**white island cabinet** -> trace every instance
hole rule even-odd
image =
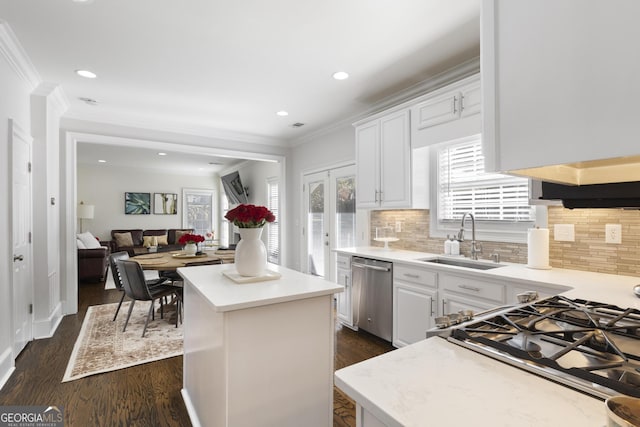
[[[254,283],[238,284],[223,275],[222,271],[235,269],[233,264],[181,268],[177,270],[184,279],[184,338],[183,397],[193,425],[210,427],[223,426],[243,427],[270,426],[331,426],[333,417],[333,382],[334,338],[333,294],[343,290],[343,286],[323,279],[271,264],[268,268],[282,274],[281,279]]]

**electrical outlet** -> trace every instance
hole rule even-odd
[[[616,244],[621,244],[621,224],[605,224],[605,243]]]
[[[397,232],[401,232],[402,230],[402,222],[400,221],[396,221],[395,226],[395,231]]]
[[[571,242],[575,241],[575,229],[574,224],[554,224],[554,241],[567,241]]]

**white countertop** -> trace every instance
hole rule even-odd
[[[439,337],[434,337],[339,370],[335,374],[335,384],[388,426],[508,426],[531,427],[552,426],[602,426],[606,424],[605,404],[597,399],[569,389],[553,382],[450,343]]]
[[[640,283],[640,277],[626,276],[556,268],[546,270],[532,269],[522,264],[500,262],[505,266],[488,270],[480,270],[437,264],[426,264],[420,259],[440,257],[445,257],[439,254],[393,249],[387,250],[377,247],[353,247],[349,248],[334,249],[335,252],[415,265],[443,271],[473,274],[485,280],[495,277],[503,281],[521,284],[530,283],[558,289],[558,293],[571,298],[577,298],[613,304],[623,308],[631,308],[640,309],[640,299],[633,294],[633,287]]]
[[[343,286],[316,276],[309,275],[277,265],[269,264],[268,269],[279,273],[283,276],[276,280],[263,281],[252,283],[237,283],[223,275],[222,271],[235,271],[235,264],[220,264],[222,265],[199,266],[179,268],[178,273],[194,286],[194,287],[204,298],[210,302],[216,311],[223,312],[243,309],[332,294],[345,291]]]
[[[606,424],[605,404],[600,400],[456,345],[437,336],[342,369],[335,373],[335,384],[380,420],[391,426],[456,425],[516,426],[602,426]],[[507,283],[530,283],[558,289],[558,293],[569,297],[614,304],[620,307],[640,309],[640,299],[634,296],[632,288],[640,282],[640,278],[565,269],[535,270],[519,264],[502,263],[506,266],[489,270],[474,270],[430,263],[427,268],[475,275],[485,280],[493,277]],[[366,247],[336,249],[340,253],[426,267],[420,259],[443,256],[439,254]]]

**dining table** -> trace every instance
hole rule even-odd
[[[218,251],[203,251],[194,255],[188,254],[183,251],[160,252],[138,255],[130,258],[130,260],[135,261],[145,270],[175,271],[178,268],[199,265],[206,263],[214,263],[217,261],[221,263],[233,263],[235,255],[234,251],[216,250]]]

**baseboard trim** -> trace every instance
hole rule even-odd
[[[0,389],[2,389],[14,371],[15,369],[12,348],[8,347],[0,356]]]
[[[33,326],[33,335],[35,339],[51,338],[54,334],[62,319],[62,304],[59,302],[53,311],[47,319],[35,320]]]
[[[193,427],[202,427],[198,417],[195,409],[189,395],[188,391],[184,388],[181,389],[181,394],[187,410],[191,423]]]

